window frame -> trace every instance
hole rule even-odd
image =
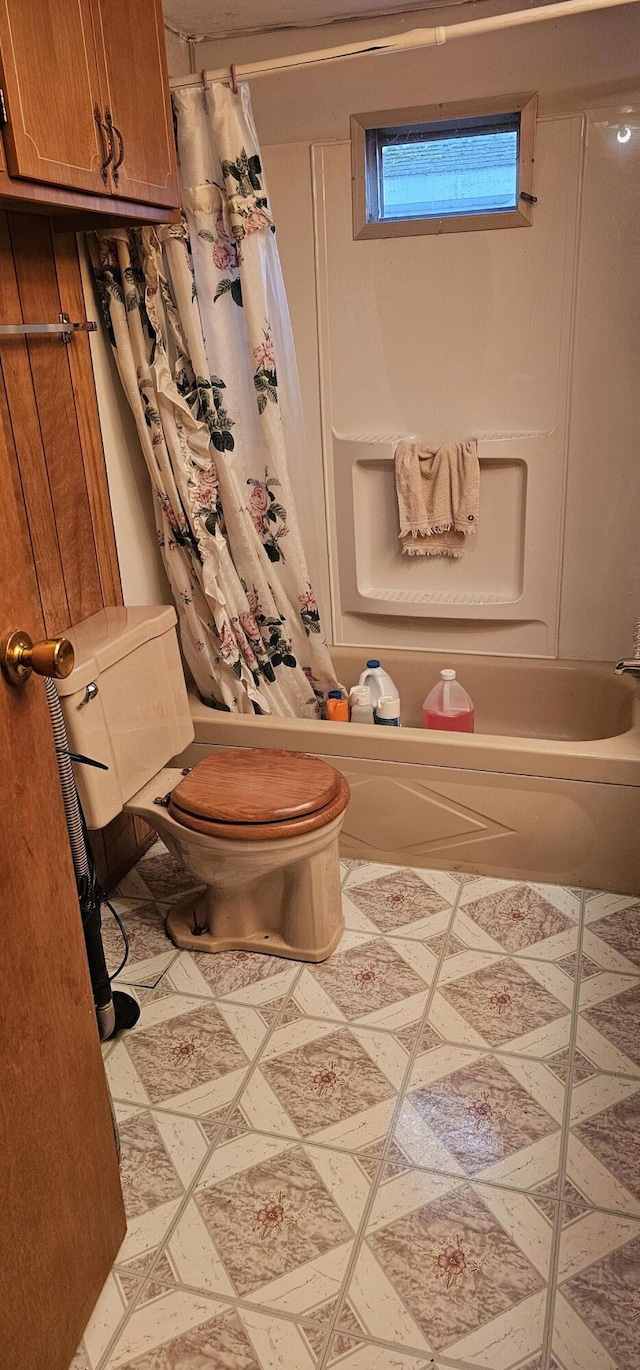
[[[475,231],[498,228],[529,227],[533,221],[533,200],[525,197],[533,197],[537,95],[533,93],[515,95],[395,110],[379,111],[350,116],[351,138],[353,212],[353,235],[355,240]],[[377,170],[370,155],[367,163],[367,131],[371,129],[412,128],[420,124],[435,124],[471,118],[486,119],[503,114],[520,114],[517,198],[517,208],[438,217],[377,220],[367,218],[367,184],[373,176],[377,185]]]

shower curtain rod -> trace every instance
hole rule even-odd
[[[187,77],[175,77],[170,80],[170,88],[174,90],[207,82],[216,82],[274,74],[279,71],[296,70],[317,64],[362,56],[406,51],[440,45],[451,40],[552,19],[634,3],[639,0],[561,0],[561,2],[450,25],[416,29],[374,40],[369,40],[251,63],[240,63],[231,68],[209,70]]]

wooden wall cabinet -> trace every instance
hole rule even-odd
[[[156,211],[179,207],[175,152],[165,54],[161,0],[0,0],[0,64],[7,123],[3,131],[6,172],[0,179],[0,195],[63,208],[90,207],[77,193],[91,197],[91,209],[118,218],[143,217],[130,211],[133,205],[151,208],[151,219],[165,217]]]

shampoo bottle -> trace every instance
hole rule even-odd
[[[365,685],[358,685],[351,688],[349,699],[351,714],[350,722],[374,724],[374,715],[370,687]]]
[[[376,706],[375,721],[379,725],[400,727],[400,701],[398,697],[384,695],[380,697]]]

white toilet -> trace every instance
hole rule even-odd
[[[308,961],[320,961],[332,954],[344,927],[341,906],[338,840],[350,794],[346,779],[324,761],[300,753],[256,748],[213,751],[188,772],[165,765],[193,741],[194,731],[176,633],[176,615],[173,607],[106,608],[66,632],[76,651],[73,672],[57,684],[71,750],[107,765],[108,771],[77,763],[74,774],[88,828],[101,828],[124,810],[141,817],[159,834],[174,857],[206,886],[204,893],[182,899],[169,914],[166,929],[176,945],[198,951],[251,950]]]

